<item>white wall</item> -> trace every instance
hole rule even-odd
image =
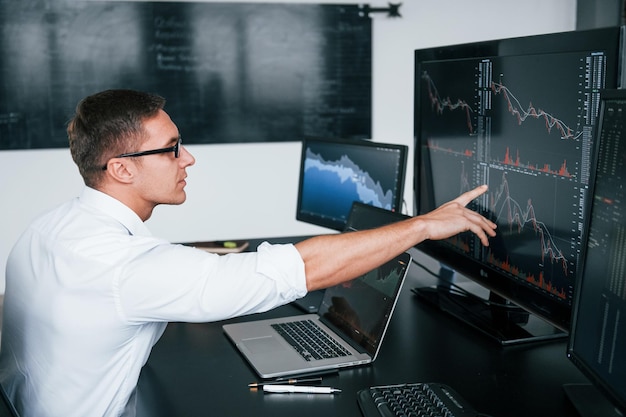
[[[190,145],[186,147],[197,159],[196,165],[188,170],[187,202],[183,206],[157,208],[147,224],[154,234],[176,241],[183,241],[304,235],[330,232],[326,229],[297,222],[295,218],[300,143],[290,142],[228,145]],[[413,50],[424,47],[562,31],[575,30],[576,0],[471,0],[404,0],[400,10],[403,17],[394,19],[373,15],[373,140],[410,145],[412,153],[413,120]],[[0,151],[0,271],[4,271],[7,256],[18,235],[36,215],[78,194],[82,186],[82,181],[67,149],[53,150]],[[412,214],[412,158],[410,156],[405,200]],[[320,0],[314,3],[363,3],[351,0],[336,1]],[[387,1],[372,0],[368,4],[378,7],[386,7]],[[4,293],[4,273],[0,273],[0,293]]]

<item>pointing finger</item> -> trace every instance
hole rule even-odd
[[[465,206],[488,190],[488,185],[482,185],[464,193],[457,197],[455,201]]]

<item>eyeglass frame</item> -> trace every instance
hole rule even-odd
[[[114,158],[139,157],[149,155],[173,152],[175,158],[179,158],[180,154],[180,147],[182,143],[182,138],[179,136],[177,141],[175,145],[170,147],[156,149],[150,150],[127,153],[124,153],[112,158]],[[108,164],[102,167],[102,170],[106,170]]]

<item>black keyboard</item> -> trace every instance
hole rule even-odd
[[[310,320],[301,320],[299,321],[274,324],[271,326],[291,345],[292,345],[301,356],[308,361],[326,359],[335,357],[348,356],[350,353],[333,339],[321,328],[317,324]]]
[[[403,384],[369,387],[358,392],[358,403],[364,417],[418,417],[474,417],[482,415],[475,410],[451,388],[443,384],[437,383],[409,383]]]

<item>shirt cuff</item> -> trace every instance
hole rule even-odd
[[[275,281],[283,297],[289,302],[302,297],[307,293],[304,263],[300,254],[293,244],[279,245],[263,242],[257,249],[258,258],[257,262],[257,272]]]

